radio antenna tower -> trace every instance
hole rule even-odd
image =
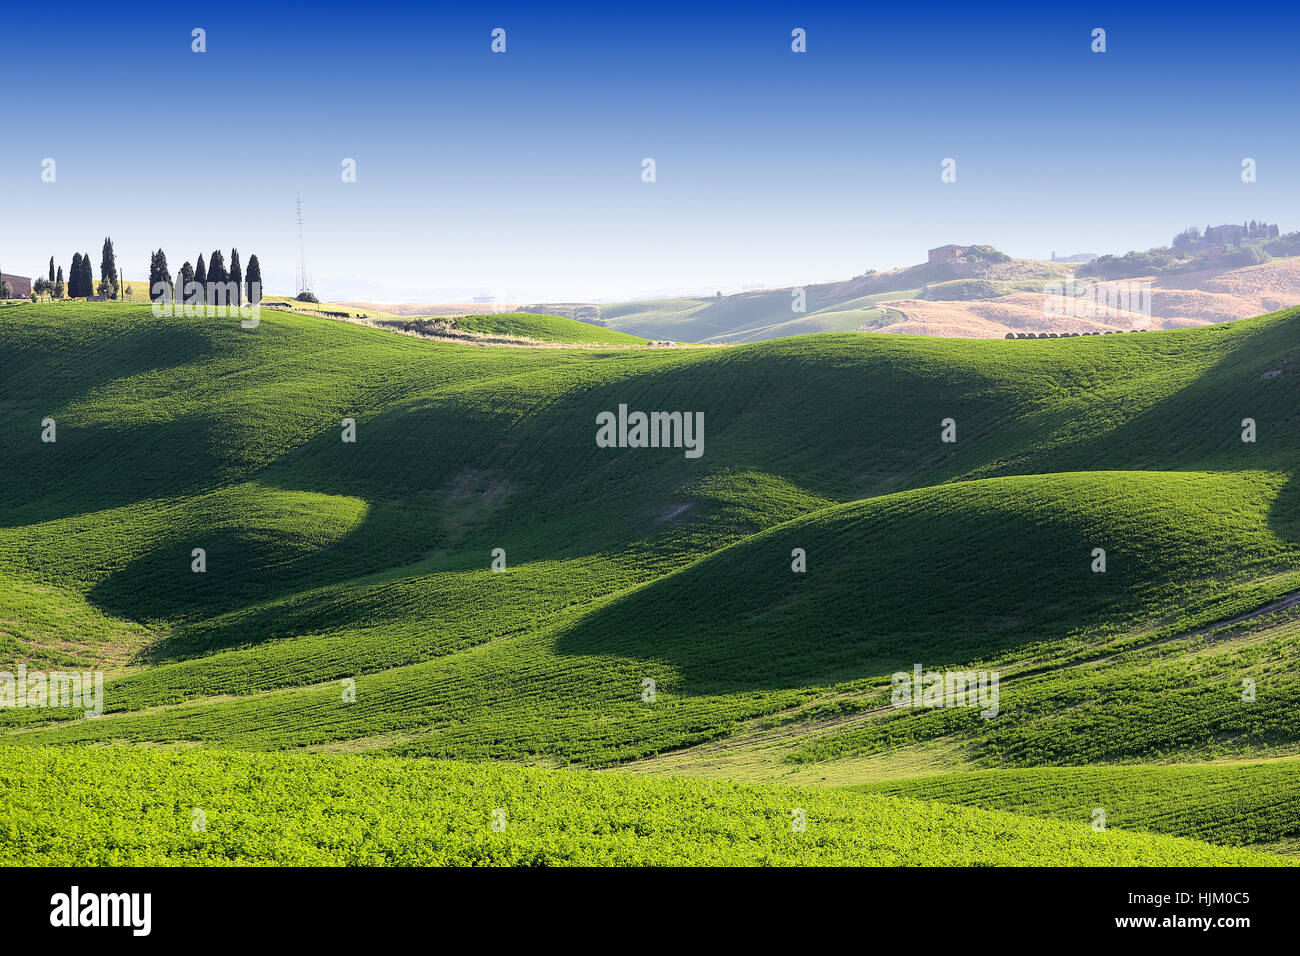
[[[297,271],[297,291],[299,295],[312,292],[312,284],[310,272],[306,263],[304,248],[302,222],[302,205],[300,195],[297,199],[297,218],[299,249],[299,255]]]

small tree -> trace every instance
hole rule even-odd
[[[53,296],[56,300],[64,298],[66,289],[63,270],[61,266],[57,269],[57,275],[53,289]]]
[[[7,299],[13,297],[13,289],[8,281],[0,278],[0,299]]]

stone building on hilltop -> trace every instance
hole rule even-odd
[[[969,251],[968,247],[950,244],[928,250],[928,261],[931,263],[962,257]]]

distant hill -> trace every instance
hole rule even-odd
[[[714,344],[738,344],[813,333],[864,332],[986,338],[1028,333],[1076,333],[1180,328],[1232,321],[1300,304],[1300,233],[1281,235],[1276,225],[1253,222],[1185,230],[1166,246],[1120,256],[1083,253],[1043,260],[1013,258],[988,245],[944,246],[931,250],[931,260],[907,268],[867,272],[851,279],[771,289],[749,289],[730,295],[672,297],[602,304],[566,301],[512,306],[519,313],[558,316],[642,338]],[[1099,288],[1103,296],[1123,287],[1113,283],[1151,283],[1151,311],[1111,308],[1094,315],[1071,306],[1066,315],[1054,299]],[[372,316],[451,316],[477,313],[483,304],[384,305],[367,302],[340,303],[340,307],[371,310]],[[1048,295],[1048,286],[1073,278],[1073,290]]]
[[[1115,309],[1098,315],[1065,314],[1044,290],[1047,284],[1078,276],[1075,263],[1012,259],[998,263],[945,260],[882,273],[871,272],[847,281],[804,286],[806,312],[792,312],[794,288],[745,292],[727,296],[652,300],[601,306],[600,318],[611,328],[642,335],[705,342],[741,343],[808,333],[857,331],[986,338],[1021,332],[1077,332],[1180,328],[1232,321],[1300,304],[1300,257],[1244,266],[1201,260],[1200,268],[1133,276],[1118,280],[1078,277],[1073,291],[1082,293],[1095,283],[1105,290],[1150,281],[1152,288],[1152,315]]]
[[[881,303],[920,295],[926,287],[961,280],[986,280],[992,282],[1042,282],[1072,274],[1068,265],[1041,261],[1012,259],[990,249],[991,255],[971,255],[882,272],[871,271],[849,280],[770,290],[749,291],[726,296],[649,300],[600,306],[600,317],[609,327],[651,338],[670,338],[701,342],[748,342],[810,333],[851,331],[885,327],[903,320],[905,316]],[[795,295],[801,289],[804,295],[804,312],[794,311]]]
[[[614,330],[560,316],[525,313],[495,313],[424,318],[377,320],[374,324],[423,335],[450,338],[463,338],[472,344],[476,339],[482,344],[500,344],[515,341],[523,343],[624,346],[646,345],[645,339]]]
[[[1059,315],[1060,304],[1042,291],[1021,291],[962,301],[954,294],[932,302],[931,295],[882,302],[882,306],[903,317],[878,331],[901,334],[977,337],[1004,337],[1007,333],[1120,331],[1181,328],[1234,321],[1300,304],[1300,257],[1222,271],[1209,268],[1194,272],[1142,276],[1110,282],[1093,279],[1078,279],[1074,290],[1080,293],[1094,283],[1102,290],[1132,288],[1132,283],[1151,283],[1151,316],[1121,309],[1094,316],[1085,314]]]
[[[341,307],[396,316],[454,315],[465,315],[482,313],[485,307],[485,303],[381,303],[370,301],[347,301],[336,304]],[[514,310],[515,305],[504,305],[497,303],[497,309]]]

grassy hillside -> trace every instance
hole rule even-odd
[[[625,333],[559,316],[524,313],[497,313],[454,317],[451,322],[455,329],[482,335],[515,337],[539,342],[556,343],[607,345],[643,345],[647,340]]]
[[[1097,833],[1076,824],[1021,819],[1013,815],[870,795],[536,770],[507,766],[289,755],[177,753],[113,749],[4,750],[0,773],[0,864],[107,865],[351,864],[360,865],[1189,865],[1247,866],[1280,863],[1279,858],[1168,837],[1118,832]]]
[[[1091,824],[1096,808],[1104,810],[1107,826],[1175,835],[1193,835],[1198,839],[1226,845],[1280,847],[1293,854],[1300,850],[1300,823],[1294,810],[1300,803],[1300,760],[1283,760],[1264,763],[1193,766],[1109,766],[987,771],[900,780],[862,786],[861,791],[1015,812],[1020,815]]]
[[[716,343],[745,343],[811,333],[854,331],[864,325],[870,327],[887,322],[884,311],[872,307],[876,301],[905,297],[914,290],[892,291],[863,296],[856,284],[844,290],[837,284],[805,288],[804,312],[794,312],[791,289],[746,292],[720,297],[655,300],[601,306],[601,317],[613,328],[650,337]]]
[[[0,709],[2,744],[126,743],[337,752],[603,766],[743,779],[846,784],[936,771],[1285,756],[1300,750],[1300,617],[1276,603],[1300,591],[1300,310],[1206,329],[1060,340],[970,341],[827,335],[716,349],[600,349],[616,336],[563,349],[564,335],[609,331],[561,319],[550,348],[474,348],[314,317],[266,312],[255,331],[223,319],[157,319],[143,306],[69,303],[7,307],[0,329],[0,466],[8,497],[0,518],[0,654],[29,666],[100,666],[108,672],[104,717],[88,721],[65,709]],[[968,710],[900,710],[889,705],[890,674],[915,665],[1000,671],[1001,713],[989,721]],[[681,448],[598,448],[596,413],[619,408],[704,412],[704,455],[688,459]],[[546,333],[534,317],[480,316]],[[1242,442],[1242,419],[1255,419],[1258,441]],[[56,420],[57,442],[40,440],[45,418]],[[956,420],[957,442],[940,441],[946,418]],[[1094,548],[1106,549],[1106,573],[1092,571]],[[793,549],[806,552],[807,571],[791,571]],[[194,548],[205,550],[206,571],[191,571]],[[356,442],[342,441],[344,419],[354,420]]]

